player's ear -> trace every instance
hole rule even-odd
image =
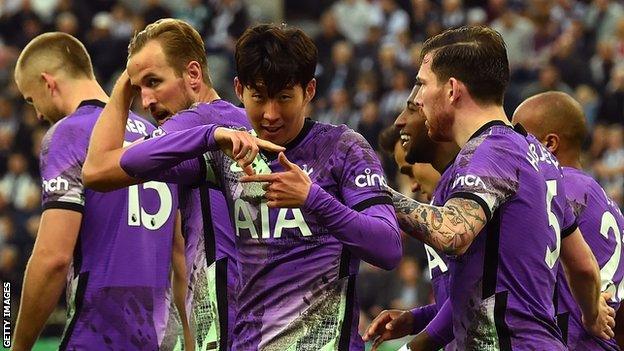
[[[544,146],[552,153],[554,154],[558,149],[560,145],[560,139],[558,135],[553,133],[551,133],[546,135],[543,141]]]
[[[238,77],[235,77],[233,83],[235,92],[239,100],[243,103],[243,86],[239,80]]]
[[[456,103],[459,99],[461,96],[461,88],[463,85],[461,82],[454,78],[449,78],[448,83],[447,94],[450,102],[452,103]]]
[[[58,86],[56,80],[53,76],[46,72],[41,72],[41,77],[45,85],[46,89],[47,92],[51,95],[53,95]]]
[[[193,90],[197,90],[201,87],[201,83],[203,79],[204,72],[202,72],[201,65],[196,61],[190,61],[187,65],[186,69],[186,73],[188,77],[190,85]]]
[[[312,78],[307,84],[305,88],[304,95],[305,93],[304,99],[306,103],[310,102],[313,98],[315,95],[316,89],[316,85],[317,83],[315,78]]]

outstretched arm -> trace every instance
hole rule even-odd
[[[462,198],[451,198],[441,207],[421,203],[391,189],[393,201],[400,228],[408,234],[447,254],[460,255],[466,251],[474,239],[487,223],[487,218],[485,212],[479,203],[473,200]]]

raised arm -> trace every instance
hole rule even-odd
[[[487,222],[486,214],[480,204],[473,200],[462,198],[451,198],[441,207],[421,203],[391,189],[390,188],[396,213],[400,228],[408,234],[447,254],[460,255],[464,253]]]
[[[123,145],[129,110],[133,97],[133,93],[128,74],[125,70],[115,84],[109,101],[97,121],[92,132],[85,162],[82,169],[82,176],[85,186],[102,191],[107,191],[142,182],[138,179],[132,178],[121,168],[119,161],[123,152]]]

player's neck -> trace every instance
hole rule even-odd
[[[220,99],[220,97],[214,88],[210,87],[206,85],[202,85],[202,87],[199,92],[197,97],[197,101],[200,102],[210,103],[211,102]]]
[[[560,166],[564,167],[568,167],[578,169],[583,169],[582,166],[579,155],[565,153],[558,153],[555,155],[559,162]]]
[[[459,150],[455,144],[451,142],[444,142],[442,143],[438,143],[434,159],[432,165],[439,173],[443,173],[446,167],[457,154]]]
[[[474,105],[469,108],[466,108],[456,113],[455,122],[453,126],[453,134],[455,143],[461,148],[465,145],[472,136],[476,132],[484,125],[492,121],[501,121],[511,126],[502,106],[493,105],[481,107],[481,106]]]
[[[74,112],[78,107],[82,101],[89,100],[99,100],[108,103],[109,97],[99,84],[94,80],[84,80],[78,80],[70,82],[67,91],[69,94],[64,107],[64,111],[68,115]]]

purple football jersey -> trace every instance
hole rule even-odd
[[[617,204],[607,196],[598,183],[588,175],[577,169],[564,166],[563,171],[567,199],[577,217],[577,222],[585,240],[594,254],[601,269],[602,290],[611,292],[613,296],[609,304],[617,310],[624,295],[624,261],[620,259],[622,254],[621,238],[624,231],[624,218]],[[557,290],[557,308],[558,322],[570,350],[619,350],[615,339],[606,341],[588,334],[582,325],[581,311],[573,297],[561,266],[558,273]]]
[[[233,212],[239,263],[240,287],[238,298],[239,312],[235,329],[236,340],[233,345],[234,350],[363,350],[363,342],[357,331],[359,311],[355,295],[355,281],[360,259],[342,244],[313,214],[298,208],[268,208],[260,184],[240,184],[237,179],[244,173],[236,163],[221,154],[220,158],[211,161],[216,170],[224,170],[221,175]],[[360,135],[343,126],[339,127],[318,123],[308,119],[299,135],[286,146],[286,157],[305,171],[313,182],[346,206],[359,211],[380,203],[390,204],[390,198],[384,188],[385,182],[381,166],[373,150]],[[259,159],[253,166],[257,173],[267,173],[283,171],[279,161]],[[392,215],[392,208],[388,205],[388,213]]]
[[[574,216],[566,201],[561,169],[556,160],[538,141],[520,126],[515,130],[499,121],[493,121],[480,128],[463,147],[441,181],[445,188],[436,202],[441,204],[455,197],[470,199],[479,202],[489,221],[462,256],[449,256],[450,282],[450,299],[453,311],[453,327],[458,350],[566,350],[555,320],[554,296],[561,237],[570,234],[576,227]]]
[[[186,242],[186,258],[189,289],[187,304],[190,308],[190,321],[192,332],[195,337],[197,350],[227,350],[231,344],[233,327],[236,315],[235,295],[237,288],[237,271],[234,232],[226,201],[221,190],[216,189],[199,177],[195,185],[180,185],[180,209],[182,216],[182,226]],[[163,124],[159,129],[166,133],[183,130],[211,123],[222,123],[226,125],[249,127],[244,109],[238,108],[224,100],[217,100],[210,103],[197,103],[187,110],[181,111]],[[198,162],[198,169],[206,164],[202,157]]]
[[[82,102],[76,111],[54,125],[47,133],[42,142],[40,165],[43,180],[42,191],[43,209],[64,209],[82,212],[83,218],[67,283],[68,320],[60,349],[93,349],[95,344],[110,349],[156,350],[160,347],[168,319],[168,303],[166,296],[170,288],[169,274],[171,267],[172,243],[178,199],[176,188],[163,183],[151,182],[106,193],[102,193],[83,188],[80,169],[84,163],[91,131],[105,103],[90,100]],[[154,129],[147,121],[131,113],[126,128],[125,141],[130,142],[146,136]]]

